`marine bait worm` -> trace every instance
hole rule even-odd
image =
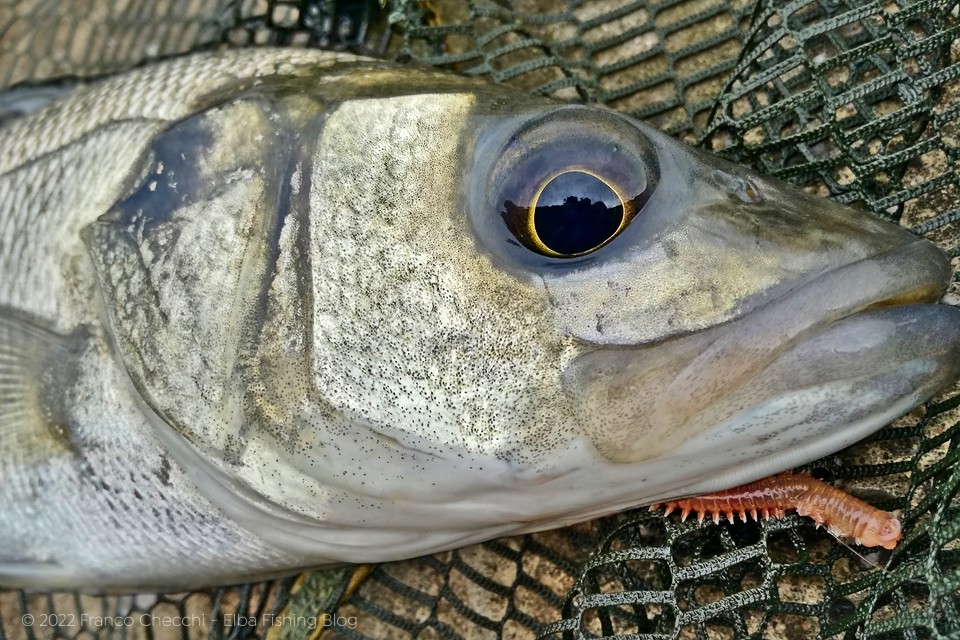
[[[792,473],[788,472],[763,479],[718,493],[658,503],[650,506],[651,512],[666,506],[665,516],[675,510],[681,510],[681,519],[685,521],[691,512],[696,512],[700,523],[709,514],[716,524],[723,513],[732,523],[737,512],[745,522],[748,514],[756,521],[758,516],[783,518],[787,511],[796,510],[799,515],[811,517],[818,525],[826,526],[835,536],[854,538],[858,544],[870,547],[880,546],[892,550],[901,538],[901,524],[893,514],[875,508],[852,496],[805,473]]]

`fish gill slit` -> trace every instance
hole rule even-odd
[[[244,262],[244,270],[256,265],[257,249],[262,249],[263,254],[262,271],[257,279],[259,286],[247,299],[249,305],[235,304],[235,313],[239,314],[238,333],[232,361],[224,373],[226,377],[225,385],[235,384],[239,373],[249,368],[251,360],[255,355],[268,313],[269,295],[276,274],[281,252],[281,233],[291,213],[292,189],[290,178],[300,157],[294,151],[296,133],[288,129],[285,133],[286,141],[276,146],[283,150],[273,166],[278,167],[266,182],[268,191],[263,201],[271,208],[264,212],[261,223],[262,239],[256,246],[250,248]],[[241,390],[229,394],[240,413],[244,415],[247,404],[247,384],[241,384]],[[238,433],[241,454],[252,424],[250,420],[242,419]],[[239,380],[247,380],[246,375],[240,375]]]

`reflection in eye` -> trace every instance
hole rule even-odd
[[[617,232],[623,221],[623,203],[614,191],[600,179],[583,171],[569,171],[554,178],[544,187],[536,201],[533,214],[533,225],[536,236],[551,251],[564,255],[573,255],[585,253],[599,247]]]
[[[501,214],[514,235],[529,247],[542,254],[557,257],[572,257],[587,254],[603,246],[620,232],[637,210],[639,197],[625,201],[608,183],[598,176],[583,170],[570,170],[557,175],[548,181],[535,193],[533,205],[516,203],[510,200],[504,202]]]

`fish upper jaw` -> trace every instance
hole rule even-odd
[[[768,363],[802,340],[845,318],[865,311],[909,303],[934,302],[943,292],[951,274],[950,266],[944,254],[934,245],[924,240],[919,240],[832,270],[818,276],[738,321],[719,328],[719,336],[696,358],[680,371],[669,387],[665,402],[674,403],[681,399],[688,409],[692,403],[700,409],[714,403],[753,376]],[[701,383],[702,371],[723,371],[716,383]],[[669,415],[676,412],[665,409]]]

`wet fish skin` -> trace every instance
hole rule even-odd
[[[203,54],[139,70],[96,85],[0,129],[0,471],[0,583],[6,586],[179,589],[251,579],[329,563],[394,560],[517,532],[543,529],[685,494],[734,486],[838,450],[889,422],[958,376],[960,312],[933,303],[950,277],[949,263],[935,247],[894,226],[789,188],[687,147],[619,114],[522,95],[472,80],[325,53],[267,49]],[[595,252],[568,259],[536,254],[512,233],[500,212],[515,189],[535,189],[555,162],[594,171],[636,167],[614,181],[644,186],[640,211],[616,238]]]

